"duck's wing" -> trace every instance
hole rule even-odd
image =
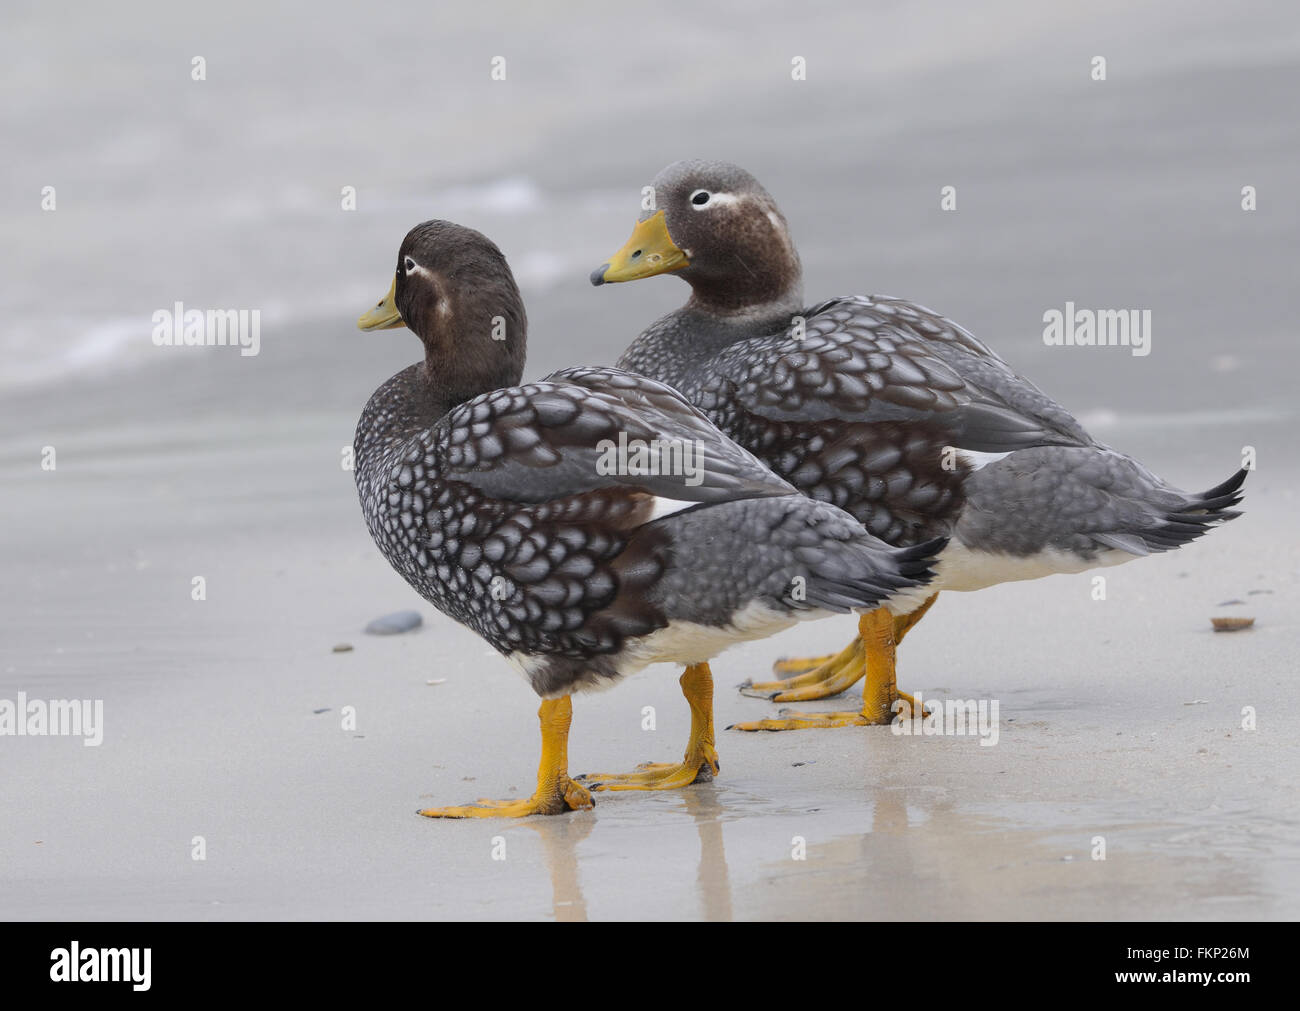
[[[563,372],[549,380],[491,391],[455,407],[433,427],[419,430],[394,452],[384,479],[362,490],[372,531],[396,569],[429,600],[509,655],[568,658],[570,667],[532,666],[529,675],[540,692],[560,691],[579,678],[615,677],[615,667],[596,659],[618,653],[628,638],[644,636],[668,624],[660,590],[682,533],[696,529],[690,518],[699,506],[731,508],[770,504],[781,515],[780,498],[804,504],[793,488],[728,439],[670,389],[613,369]],[[737,553],[723,538],[705,550],[690,549],[704,566],[711,552]],[[656,468],[637,452],[655,441],[662,451]],[[884,559],[878,568],[899,573],[909,558]],[[745,536],[732,532],[734,544],[745,546]]]
[[[1020,449],[1028,445],[1093,445],[1093,441],[1072,415],[1023,376],[1019,375],[995,352],[959,324],[919,304],[885,295],[844,297],[829,300],[808,312],[818,331],[847,334],[867,348],[881,340],[896,347],[898,353],[913,363],[920,354],[940,361],[959,377],[964,387],[953,395],[974,406],[956,410],[971,417],[970,435],[975,438],[1023,440]],[[1001,450],[972,445],[964,447],[993,453]]]
[[[929,553],[894,553],[866,540],[848,517],[823,512],[720,432],[671,388],[612,368],[559,372],[543,381],[489,392],[460,405],[415,441],[388,490],[389,524],[411,525],[408,551],[394,551],[394,564],[419,586],[432,566],[449,589],[433,588],[435,602],[507,653],[531,657],[527,673],[540,692],[551,693],[617,676],[616,664],[599,659],[619,653],[627,639],[665,628],[677,611],[705,617],[729,616],[734,602],[770,596],[766,584],[755,587],[743,579],[788,582],[786,571],[808,569],[811,602],[828,607],[843,599],[873,601],[924,578]],[[656,442],[669,447],[659,467],[646,472],[636,450]],[[846,544],[819,555],[834,533]],[[712,574],[721,574],[722,591],[706,589]],[[425,486],[420,468],[438,476]],[[678,551],[692,564],[671,564]]]
[[[1033,446],[1089,444],[1090,440],[1069,414],[1016,374],[979,341],[949,321],[907,303],[857,296],[830,300],[807,311],[801,328],[739,342],[719,353],[697,384],[696,402],[711,415],[733,404],[755,418],[776,424],[833,421],[849,423],[921,423],[943,433],[948,443],[962,449],[995,454]]]
[[[710,419],[804,493],[847,509],[875,535],[893,544],[915,543],[945,532],[962,507],[964,478],[983,460],[970,454],[1004,454],[1032,447],[1092,445],[1091,440],[1067,413],[1019,378],[977,339],[940,317],[895,302],[886,307],[869,298],[852,296],[823,303],[805,312],[801,328],[729,344],[692,378],[688,394]]]
[[[796,490],[723,434],[675,391],[657,382],[617,369],[566,369],[536,383],[492,391],[453,409],[438,427],[438,465],[444,479],[466,482],[492,498],[521,503],[540,503],[612,487],[681,503],[705,503],[793,494]]]

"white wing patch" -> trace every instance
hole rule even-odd
[[[986,452],[980,452],[963,449],[959,451],[963,459],[970,465],[973,470],[979,470],[986,466],[1000,461],[1011,455],[1011,451],[994,453]]]
[[[654,496],[650,518],[646,522],[648,523],[690,508],[699,504],[698,502],[672,499],[660,496]]]

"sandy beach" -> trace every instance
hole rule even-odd
[[[1282,4],[1093,4],[1062,12],[1005,2],[976,19],[956,6],[928,13],[757,4],[745,35],[708,10],[695,40],[627,11],[585,8],[551,21],[525,4],[492,20],[470,5],[430,14],[372,11],[364,26],[327,3],[306,26],[272,3],[193,18],[159,4],[126,25],[104,10],[67,25],[35,3],[6,9],[0,39],[4,147],[4,221],[0,391],[0,699],[101,699],[104,738],[0,736],[0,919],[1201,919],[1293,919],[1300,915],[1300,666],[1295,274],[1297,136],[1287,98],[1300,88],[1300,21]],[[358,334],[353,320],[386,290],[400,237],[417,220],[443,216],[483,230],[511,257],[530,311],[530,378],[568,364],[612,362],[641,327],[686,299],[674,278],[593,290],[586,275],[628,236],[644,183],[669,160],[722,156],[752,169],[780,201],[802,252],[809,301],[855,291],[905,296],[961,321],[1107,441],[1185,489],[1217,485],[1255,448],[1242,517],[1185,549],[1107,570],[1104,601],[1086,573],[942,597],[900,650],[899,685],[929,698],[998,700],[998,738],[896,735],[887,727],[771,734],[720,731],[777,709],[733,690],[782,655],[828,652],[849,641],[852,619],[824,621],[729,651],[714,663],[721,777],[672,793],[599,795],[593,812],[509,822],[430,822],[416,808],[530,792],[537,761],[536,696],[492,650],[414,595],[371,544],[342,455],[370,391],[420,353],[409,332]],[[573,772],[615,772],[680,755],[690,721],[673,669],[659,665],[604,693],[576,698],[570,756]],[[1152,354],[1044,345],[1042,314],[1066,303],[1151,309]],[[155,347],[150,314],[175,303],[261,309],[261,351]],[[371,618],[414,607],[425,624],[404,636],[365,635]],[[1251,630],[1216,635],[1210,618],[1254,617]],[[495,91],[487,61],[500,50],[513,62]],[[802,91],[789,80],[793,54],[809,58]],[[941,186],[957,186],[957,212],[938,210]],[[1107,54],[1108,80],[1088,80],[1094,54]],[[856,708],[857,692],[803,709]],[[57,187],[57,211],[40,210],[42,186]],[[357,187],[357,211],[339,209],[343,186]],[[193,55],[206,55],[207,80],[190,79]],[[1242,186],[1258,189],[1258,210],[1242,211]]]

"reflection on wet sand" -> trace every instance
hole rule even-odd
[[[524,819],[523,824],[537,832],[542,842],[544,857],[551,881],[552,893],[552,915],[557,922],[586,922],[588,918],[587,905],[581,886],[577,848],[590,834],[596,825],[595,815],[589,811],[566,816]]]
[[[1052,919],[1105,919],[1126,918],[1159,919],[1186,916],[1188,908],[1212,909],[1216,919],[1268,917],[1268,890],[1256,865],[1181,852],[1171,860],[1170,845],[1184,827],[1166,822],[1114,822],[1114,814],[1089,825],[1078,810],[1052,823],[1079,825],[1076,833],[1068,829],[1038,830],[1009,819],[962,811],[950,802],[938,803],[897,788],[874,788],[871,831],[807,847],[806,861],[769,862],[762,873],[761,906],[743,911],[744,918],[803,919],[813,911],[818,919],[935,920],[1041,919],[1050,896]],[[1097,836],[1106,838],[1105,860],[1092,859]]]
[[[552,915],[557,922],[586,922],[588,918],[587,902],[582,890],[578,847],[591,833],[598,822],[593,812],[582,812],[562,817],[525,819],[522,824],[536,832],[542,842],[543,853],[552,886]],[[679,795],[685,810],[695,821],[700,847],[696,883],[699,895],[701,919],[711,921],[729,921],[733,918],[731,885],[725,852],[722,820],[724,808],[714,784],[701,784],[682,791]]]
[[[725,808],[719,798],[717,785],[703,784],[685,790],[682,795],[687,812],[694,818],[700,843],[700,857],[696,882],[700,893],[702,918],[707,921],[729,921],[733,919],[731,886],[724,845],[722,816]]]

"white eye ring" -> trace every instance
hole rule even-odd
[[[404,260],[404,268],[407,273],[411,273],[417,270],[417,265],[411,257],[407,256]]]
[[[691,194],[689,199],[693,209],[699,210],[703,209],[709,205],[712,195],[709,191],[702,189],[698,189]]]

